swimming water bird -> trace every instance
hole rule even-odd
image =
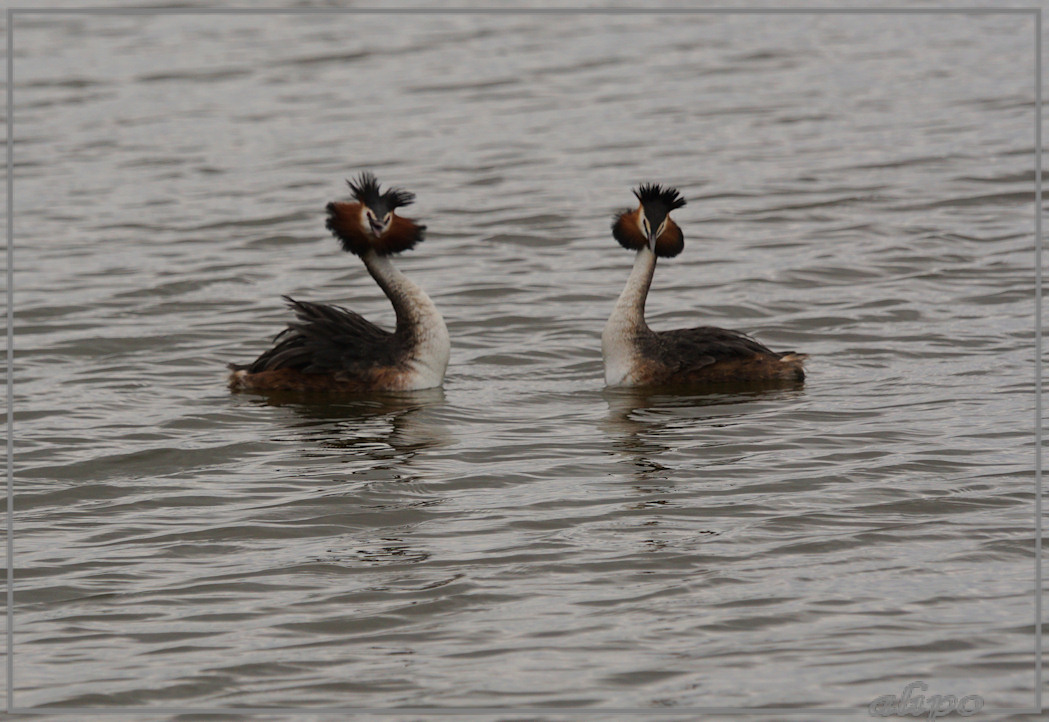
[[[424,238],[425,226],[395,214],[397,209],[414,203],[414,194],[395,187],[382,192],[375,175],[364,171],[356,180],[348,182],[355,201],[328,203],[326,226],[341,243],[343,249],[360,257],[370,275],[390,300],[396,314],[396,328],[392,333],[341,307],[284,298],[297,318],[274,339],[273,346],[250,364],[230,364],[229,386],[235,390],[264,391],[319,391],[339,393],[415,390],[442,386],[449,357],[449,336],[442,316],[425,292],[393,266],[391,255],[411,249]]]
[[[642,184],[634,193],[639,202],[638,208],[618,214],[612,226],[613,236],[626,249],[637,251],[633,269],[602,334],[602,350],[606,383],[610,386],[654,386],[732,384],[777,381],[802,381],[804,354],[773,351],[743,333],[714,327],[702,327],[655,332],[650,329],[644,319],[645,302],[653,279],[657,257],[671,258],[679,254],[684,246],[683,232],[668,214],[686,204],[676,189],[655,184]]]

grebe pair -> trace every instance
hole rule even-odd
[[[442,317],[428,295],[393,266],[389,256],[412,248],[423,239],[425,227],[394,212],[414,202],[414,194],[394,187],[383,193],[375,176],[366,171],[349,183],[355,202],[328,203],[326,225],[345,250],[357,255],[391,302],[396,315],[396,329],[392,333],[341,307],[297,301],[284,297],[297,319],[275,338],[273,347],[249,364],[231,364],[230,387],[234,390],[359,392],[416,390],[441,386],[449,359],[450,339]],[[640,205],[616,216],[612,236],[625,248],[636,251],[635,265],[601,337],[606,383],[610,386],[694,386],[804,379],[803,353],[775,352],[740,332],[710,327],[653,332],[644,321],[644,309],[658,257],[673,258],[683,250],[683,233],[668,214],[686,204],[676,189],[643,183],[634,193]]]

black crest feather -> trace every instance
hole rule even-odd
[[[647,208],[651,206],[662,206],[664,215],[675,209],[685,206],[686,202],[677,189],[672,187],[664,187],[659,184],[651,183],[642,183],[634,192],[640,203]]]
[[[412,204],[415,199],[415,194],[400,188],[390,187],[385,193],[381,192],[380,185],[376,177],[370,171],[363,171],[356,180],[346,180],[356,200],[367,206],[380,216],[399,207],[403,207]]]

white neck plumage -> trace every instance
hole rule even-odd
[[[370,274],[391,301],[395,311],[397,322],[396,333],[408,339],[408,357],[404,362],[414,370],[406,384],[406,390],[437,387],[442,384],[450,355],[450,340],[444,320],[432,301],[422,288],[411,281],[394,266],[389,256],[381,256],[370,250],[361,257]]]
[[[656,262],[655,253],[646,245],[637,252],[632,271],[602,334],[602,352],[604,363],[606,385],[615,386],[629,382],[634,369],[638,351],[636,341],[638,334],[648,330],[644,317],[646,299],[653,279]]]

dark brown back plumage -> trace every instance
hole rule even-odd
[[[283,369],[310,374],[352,373],[376,366],[393,366],[410,339],[400,339],[397,335],[378,326],[354,312],[338,306],[298,301],[284,295],[284,299],[297,317],[274,340],[274,345],[250,364],[229,366],[234,370],[244,370],[252,374]]]
[[[643,333],[638,337],[638,345],[642,356],[651,366],[653,375],[664,376],[664,383],[735,382],[750,380],[774,380],[802,381],[805,377],[802,362],[807,356],[790,351],[777,353],[744,333],[716,327],[697,327],[695,328]]]

